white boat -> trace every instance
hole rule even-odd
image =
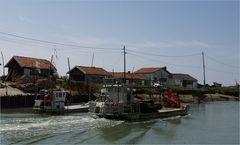
[[[77,112],[81,113],[82,112],[88,112],[89,108],[89,107],[88,103],[77,104],[73,105],[66,105],[68,104],[67,102],[69,94],[67,91],[57,90],[40,90],[39,94],[37,95],[36,96],[36,97],[33,109],[39,112],[43,112],[57,114],[72,113]]]
[[[65,107],[65,102],[67,94],[67,91],[49,90],[40,90],[39,94],[36,96],[35,103],[33,109],[38,111],[41,112],[58,113],[64,113]]]
[[[187,105],[181,105],[180,107],[176,108],[168,108],[161,105],[163,104],[155,104],[154,101],[144,101],[134,100],[133,93],[133,89],[131,85],[105,85],[101,91],[101,96],[95,101],[90,102],[89,107],[89,111],[96,114],[97,116],[112,119],[128,120],[132,121],[136,120],[136,121],[152,119],[157,118],[162,118],[175,116],[179,116],[187,115],[188,113],[189,106]]]

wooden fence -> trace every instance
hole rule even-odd
[[[0,99],[1,104],[1,108],[9,108],[24,107],[33,107],[34,103],[35,95],[16,95],[12,96],[1,96]]]

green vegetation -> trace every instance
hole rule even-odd
[[[69,82],[67,78],[65,77],[63,77],[56,80],[56,85],[60,87],[61,88],[65,89],[69,89],[70,87],[69,86]]]
[[[239,97],[239,89],[240,89],[239,85],[235,85],[237,86],[223,87],[219,87],[211,88],[209,87],[205,89],[187,89],[182,87],[176,86],[168,86],[164,88],[155,88],[147,86],[140,86],[136,87],[136,93],[141,94],[159,94],[160,92],[162,93],[166,93],[168,89],[172,89],[174,93],[187,95],[188,94],[213,94],[217,93],[221,94],[234,96]]]
[[[100,84],[93,84],[92,87],[92,93],[99,93],[100,94],[101,93],[102,85]]]
[[[240,89],[239,85],[235,85],[237,86],[226,87],[222,87],[212,88],[211,89],[213,92],[223,94],[230,95],[234,96],[239,97],[239,89]]]
[[[214,94],[216,93],[228,95],[239,97],[239,85],[235,85],[237,86],[223,87],[213,87],[211,88],[209,87],[205,89],[197,89],[193,90],[185,89],[181,87],[174,86],[170,86],[167,88],[171,88],[175,93],[182,94]]]
[[[89,90],[89,84],[85,83],[86,82],[81,82],[71,81],[71,88],[72,90],[76,90],[84,92],[88,92]],[[56,81],[56,85],[59,86],[59,87],[67,90],[70,89],[70,84],[68,79],[66,78],[68,77],[60,77],[62,78],[58,78]],[[97,84],[91,84],[91,92],[94,93],[100,93],[102,86],[103,85]]]

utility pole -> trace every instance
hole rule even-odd
[[[124,53],[124,83],[126,83],[126,55],[125,44],[123,49]]]
[[[205,75],[205,63],[204,56],[204,52],[202,52],[202,56],[203,64],[203,75],[204,77],[203,84],[204,89],[206,84]]]

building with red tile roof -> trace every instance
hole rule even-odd
[[[103,83],[105,78],[110,78],[111,76],[111,74],[102,68],[97,67],[81,66],[75,66],[75,67],[71,69],[68,73],[70,74],[70,79],[76,81],[89,81],[95,83]]]
[[[14,80],[24,75],[30,76],[31,75],[36,75],[45,76],[45,77],[49,75],[49,70],[51,75],[52,74],[57,71],[56,70],[55,66],[49,61],[45,59],[36,58],[20,56],[13,56],[5,66],[6,67],[8,68],[8,74],[6,78],[8,80]]]
[[[152,85],[155,83],[159,83],[163,85],[169,84],[168,83],[171,78],[172,78],[172,74],[167,70],[167,67],[143,67],[145,68],[141,68],[133,73],[137,74],[141,74],[145,76],[144,77],[148,80],[147,83],[147,84]]]
[[[159,67],[145,67],[140,69],[134,72],[140,74],[147,73],[154,73],[160,69],[162,68]]]

